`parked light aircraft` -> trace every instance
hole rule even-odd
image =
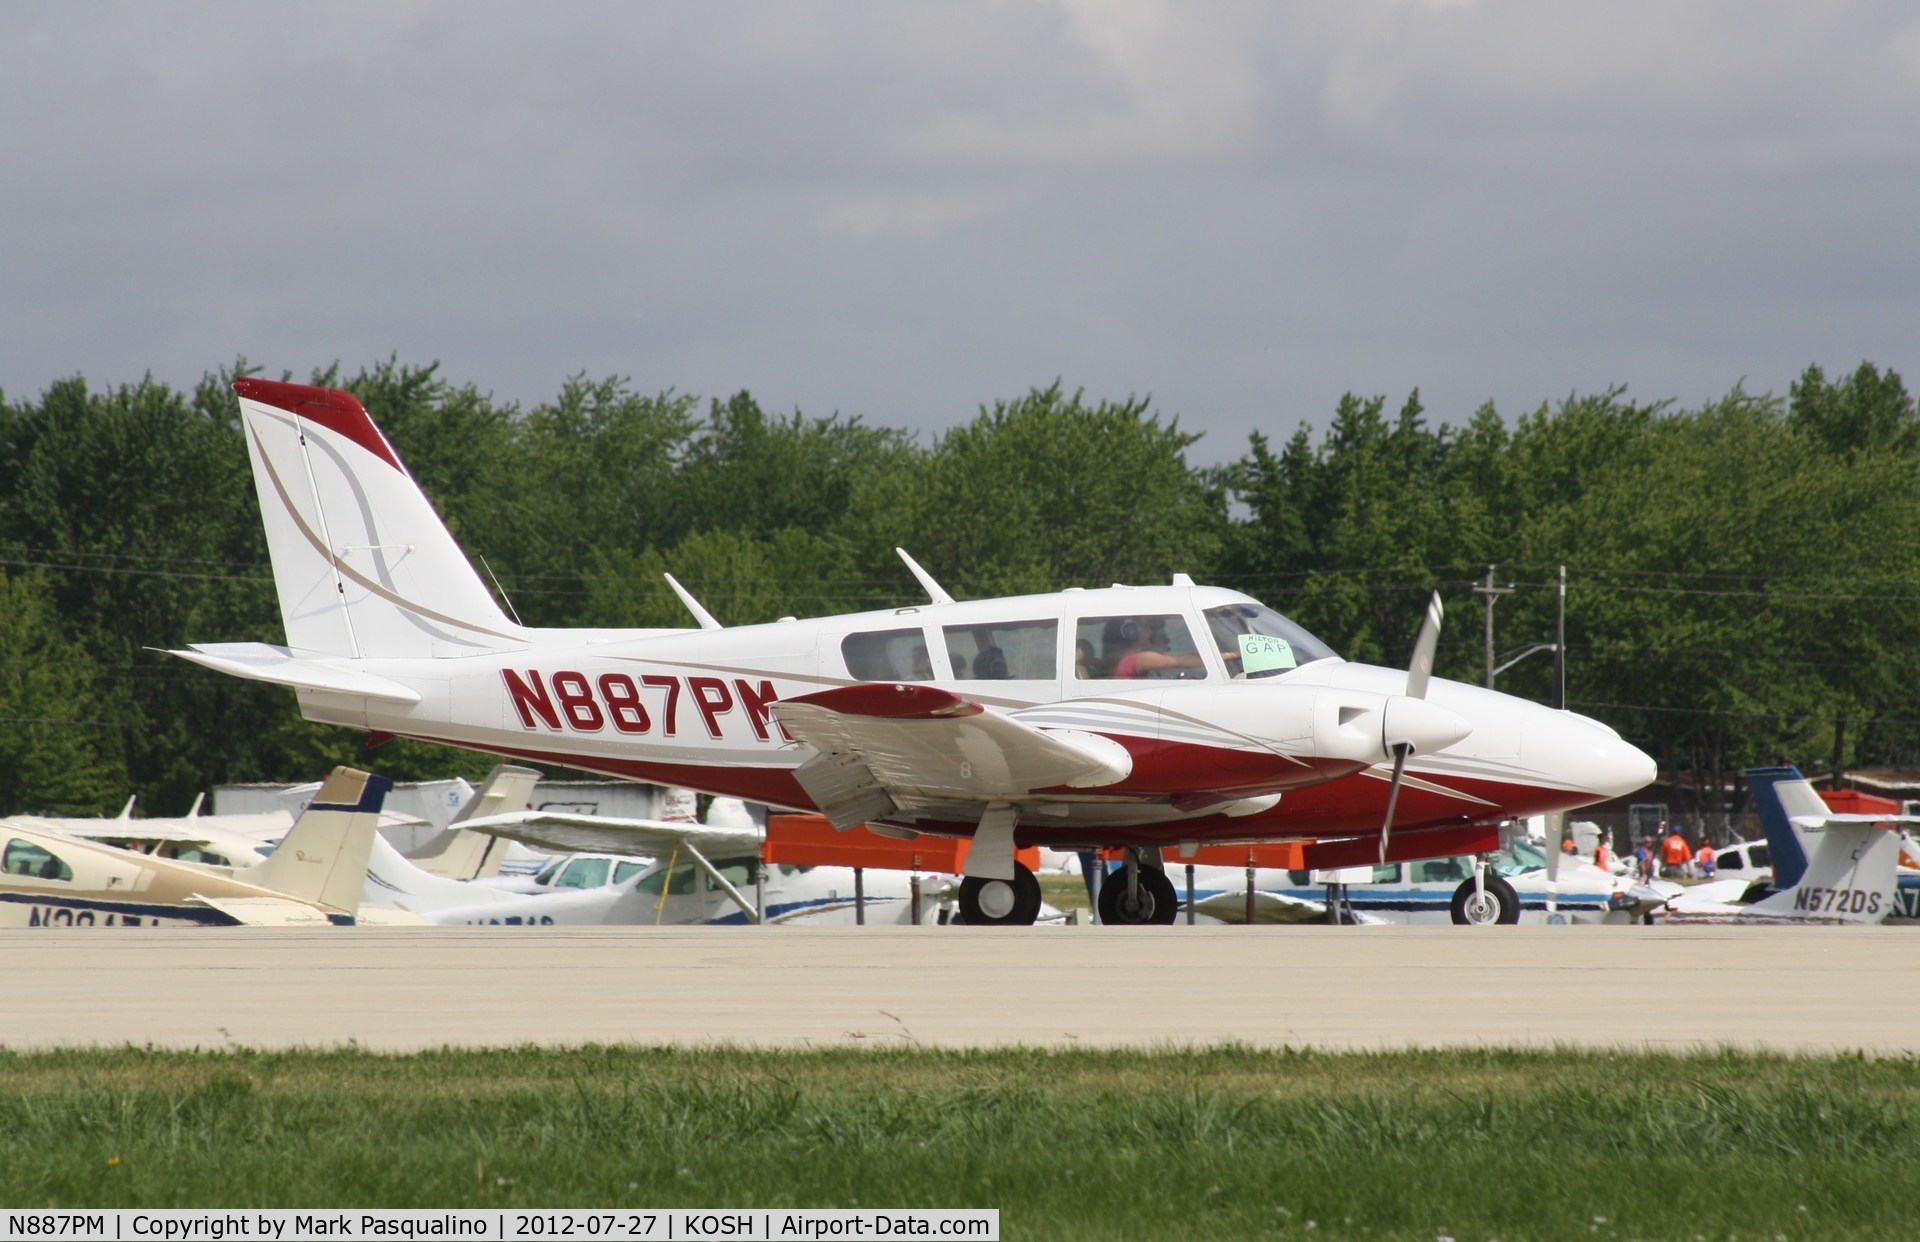
[[[1177,903],[1159,849],[1219,841],[1298,841],[1306,867],[1427,857],[1484,849],[1485,823],[1573,808],[1635,790],[1653,778],[1653,761],[1599,722],[1430,674],[1441,611],[1434,597],[1407,672],[1346,662],[1308,632],[1245,594],[1190,582],[957,602],[902,552],[931,601],[916,607],[725,629],[673,580],[699,629],[559,630],[520,626],[502,611],[360,402],[339,391],[242,377],[236,384],[288,642],[200,644],[175,654],[230,674],[293,687],[306,718],[366,730],[377,740],[399,735],[820,812],[840,828],[867,821],[883,831],[972,837],[959,903],[966,923],[1031,923],[1040,907],[1039,884],[1013,856],[1017,845],[1128,848],[1120,922],[1171,922]]]
[[[1459,856],[1370,865],[1326,872],[1258,868],[1255,873],[1255,920],[1263,922],[1329,921],[1328,886],[1337,884],[1341,918],[1350,912],[1354,922],[1392,924],[1544,923],[1548,920],[1546,855],[1529,843],[1515,839],[1508,849],[1492,857],[1484,886],[1493,899],[1481,904],[1468,901],[1472,862]],[[1564,923],[1630,923],[1640,914],[1627,886],[1602,869],[1578,860],[1563,860],[1554,879],[1556,913]],[[1246,921],[1246,880],[1243,868],[1201,867],[1195,869],[1195,910],[1226,922]]]
[[[481,881],[465,883],[428,875],[381,841],[373,846],[361,921],[463,925],[648,924],[737,923],[766,922],[855,922],[856,881],[849,867],[765,867],[758,894],[753,883],[762,844],[757,829],[525,811],[467,821],[469,829],[556,849],[610,841],[658,854],[615,882],[588,887],[544,887],[534,891],[513,891]],[[919,888],[920,918],[914,919],[912,882],[902,873],[869,871],[863,883],[866,923],[932,923],[942,884],[928,883]]]
[[[1811,924],[1878,924],[1896,910],[1896,858],[1899,848],[1898,823],[1920,822],[1920,816],[1833,813],[1794,767],[1749,769],[1749,784],[1767,836],[1774,867],[1774,885],[1739,877],[1691,886],[1670,899],[1654,919],[1668,923]]]
[[[246,868],[270,856],[296,820],[292,811],[199,815],[199,800],[187,817],[133,817],[129,804],[117,818],[16,816],[10,822],[26,828],[85,838],[139,853],[217,868]],[[430,872],[459,880],[495,875],[512,844],[488,835],[461,832],[459,823],[480,814],[496,814],[524,806],[541,774],[529,768],[498,764],[477,789],[458,777],[444,783],[461,798],[448,826],[406,855]],[[376,825],[381,829],[419,827],[427,821],[389,809],[381,809]],[[322,781],[286,790],[287,801],[304,810],[322,789]]]
[[[354,923],[382,800],[391,781],[343,766],[337,768],[270,858],[238,870],[210,867],[136,852],[0,819],[0,926],[326,925]]]

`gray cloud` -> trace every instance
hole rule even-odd
[[[1423,394],[1434,417],[1460,419],[1491,397],[1507,412],[1623,381],[1638,395],[1700,402],[1733,386],[1780,391],[1806,363],[1906,365],[1916,326],[1916,242],[1906,219],[1920,161],[1920,21],[1899,4],[1379,2],[1335,6],[1075,0],[1052,4],[327,5],[16,5],[0,8],[0,215],[10,240],[0,267],[0,387],[20,396],[64,375],[185,382],[241,353],[274,371],[398,356],[531,405],[577,370],[716,396],[749,387],[766,403],[938,432],[986,402],[1059,377],[1100,397],[1146,392],[1206,438],[1201,459],[1237,456],[1253,428],[1279,435],[1325,416],[1341,391]]]

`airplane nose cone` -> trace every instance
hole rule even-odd
[[[1572,713],[1550,712],[1551,720],[1542,719],[1531,722],[1526,743],[1530,760],[1538,756],[1575,783],[1602,799],[1627,795],[1651,784],[1657,775],[1654,759],[1601,723]]]

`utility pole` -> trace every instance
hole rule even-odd
[[[1566,568],[1563,563],[1558,569],[1558,607],[1555,646],[1555,692],[1554,705],[1556,709],[1565,711],[1566,707],[1566,646],[1565,633],[1567,584],[1566,579]]]
[[[1498,597],[1513,593],[1513,586],[1499,587],[1494,586],[1494,566],[1490,564],[1487,569],[1486,581],[1483,585],[1472,588],[1473,592],[1485,596],[1485,686],[1490,689],[1494,687],[1495,671],[1495,659],[1493,609]]]

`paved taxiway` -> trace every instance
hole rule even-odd
[[[0,931],[0,1046],[17,1049],[93,1044],[187,1048],[329,1046],[351,1042],[375,1050],[595,1042],[780,1045],[1151,1046],[1219,1043],[1351,1049],[1427,1046],[1740,1047],[1920,1054],[1920,938],[1913,929],[1554,927],[1474,928],[698,928],[85,929]]]

